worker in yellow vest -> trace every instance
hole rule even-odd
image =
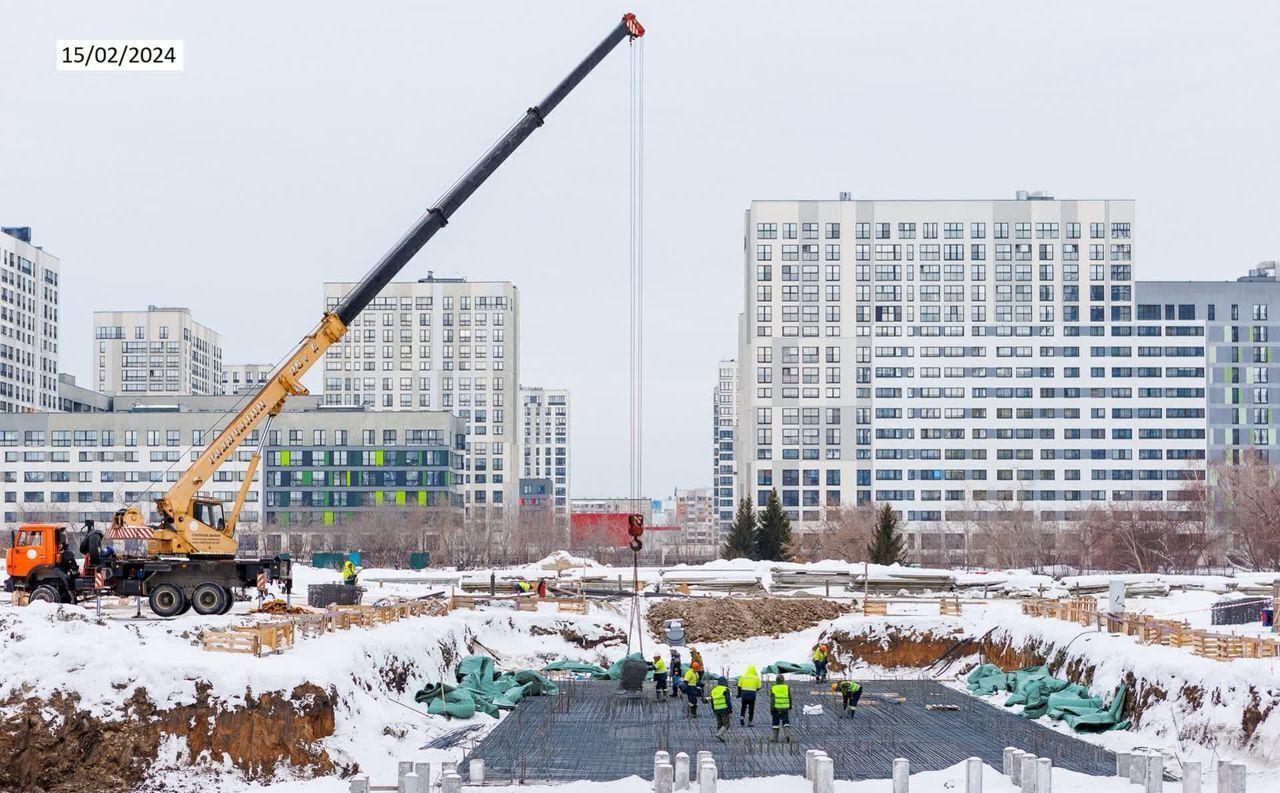
[[[728,680],[723,676],[718,678],[716,682],[709,692],[710,703],[716,720],[716,727],[715,738],[724,742],[731,723],[732,710]]]
[[[826,679],[827,674],[826,669],[829,657],[829,649],[827,645],[823,644],[816,644],[813,650],[812,659],[815,669],[815,682],[820,682]]]
[[[660,654],[653,655],[653,661],[650,665],[650,669],[653,670],[656,695],[660,701],[666,694],[668,676],[666,663]]]
[[[686,695],[688,703],[688,712],[687,714],[689,718],[696,718],[697,704],[699,698],[701,694],[701,689],[699,685],[699,664],[692,664],[685,672],[683,676],[684,691]]]
[[[744,726],[753,723],[757,694],[762,685],[760,677],[754,665],[749,665],[746,670],[738,679],[738,693],[740,704],[740,725]]]
[[[771,700],[772,732],[770,742],[778,743],[780,734],[784,735],[787,743],[791,743],[790,722],[789,715],[791,708],[791,701],[790,690],[783,675],[778,674],[770,690]]]

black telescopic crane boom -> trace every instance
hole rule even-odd
[[[529,108],[524,117],[473,166],[373,267],[334,310],[338,317],[346,327],[402,269],[436,232],[445,226],[454,213],[535,130],[542,125],[549,114],[622,40],[643,37],[644,29],[630,12],[621,21],[590,54],[537,105]]]

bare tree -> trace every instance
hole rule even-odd
[[[1033,508],[1027,507],[1022,499],[1000,500],[978,502],[969,513],[972,527],[971,536],[973,546],[971,559],[981,559],[990,567],[1000,569],[1024,567],[1035,568],[1054,562],[1054,526],[1048,522]]]
[[[832,559],[854,562],[864,561],[867,557],[867,548],[872,536],[875,517],[874,507],[868,504],[858,506],[845,506],[835,509],[827,509],[817,530],[796,533],[788,550],[794,560],[804,562]]]
[[[1210,490],[1209,509],[1231,538],[1231,563],[1257,570],[1280,568],[1280,492],[1277,488],[1276,473],[1268,460],[1258,452],[1248,452],[1238,464],[1225,463],[1214,466],[1211,470],[1214,483]]]
[[[1204,514],[1198,503],[1125,502],[1093,508],[1089,514],[1089,521],[1095,534],[1093,564],[1102,569],[1150,573],[1186,572],[1197,569],[1208,543]]]

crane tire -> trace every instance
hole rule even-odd
[[[61,603],[63,599],[61,594],[55,586],[50,584],[44,584],[36,587],[31,591],[28,602],[32,603],[36,602]]]
[[[220,614],[226,614],[230,612],[234,605],[235,599],[233,590],[228,587],[223,587],[226,597],[226,604]]]
[[[177,616],[185,611],[189,604],[187,598],[179,587],[171,583],[163,583],[154,588],[150,593],[148,597],[149,606],[154,613],[163,618],[169,618]]]
[[[224,613],[227,603],[227,591],[220,585],[211,581],[205,581],[195,587],[190,598],[191,604],[196,613],[202,615],[216,615]]]

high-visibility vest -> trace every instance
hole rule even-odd
[[[728,689],[725,685],[717,685],[711,689],[710,696],[713,709],[722,711],[728,709],[727,699]]]
[[[822,661],[826,659],[826,654],[819,648],[814,651],[812,658],[815,661]]]
[[[685,672],[682,679],[690,686],[696,686],[698,682],[698,673],[691,668]]]
[[[517,584],[522,592],[529,592],[532,588],[528,582],[524,581],[521,581]]]
[[[790,697],[789,686],[784,683],[772,685],[770,690],[772,699],[772,709],[777,710],[790,710]]]
[[[740,690],[757,691],[761,688],[761,680],[758,674],[751,672],[747,672],[740,677],[738,683]]]
[[[654,662],[654,669],[655,673],[666,673],[667,668],[665,663],[660,656]]]

